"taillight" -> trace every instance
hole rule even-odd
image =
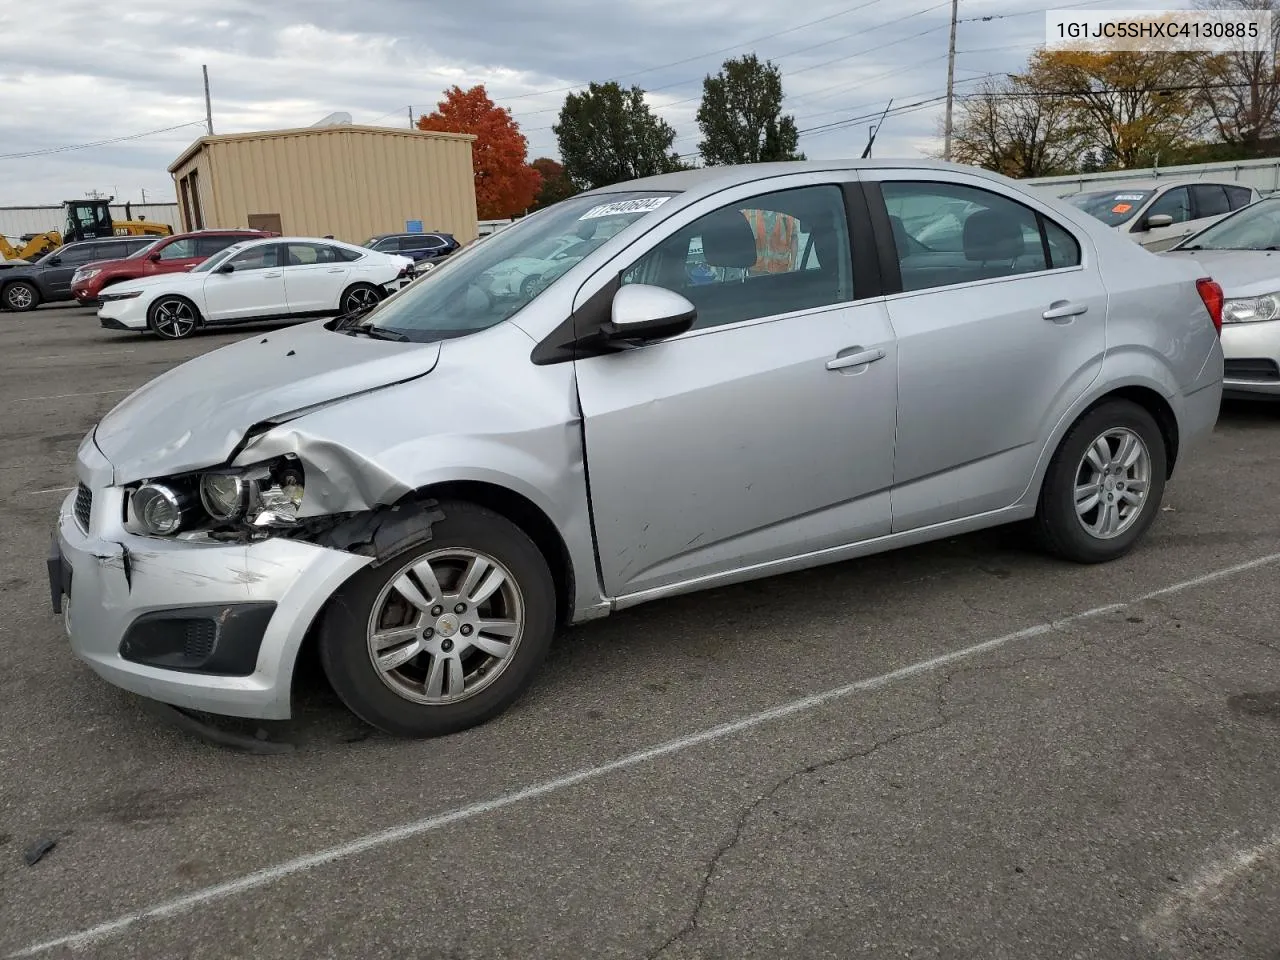
[[[1197,290],[1208,312],[1217,333],[1221,335],[1223,309],[1225,296],[1222,287],[1215,281],[1209,278],[1201,278],[1196,281]]]

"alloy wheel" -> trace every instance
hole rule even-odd
[[[33,297],[30,289],[24,285],[18,284],[10,288],[7,294],[7,300],[10,307],[16,311],[24,311],[30,309],[33,304]]]
[[[359,287],[352,290],[347,294],[344,313],[354,313],[366,311],[376,305],[380,299],[376,291],[368,287]]]
[[[1122,534],[1135,523],[1146,505],[1151,481],[1151,457],[1146,445],[1137,432],[1125,427],[1117,427],[1102,433],[1089,445],[1077,468],[1074,500],[1077,519],[1090,535],[1099,539],[1112,539]]]
[[[177,339],[189,335],[196,326],[197,320],[195,310],[189,303],[179,300],[161,300],[155,308],[153,324],[157,333],[166,338]]]
[[[381,590],[373,606],[367,629],[368,652],[380,680],[398,695],[414,703],[433,706],[454,703],[473,696],[493,683],[510,663],[525,631],[524,598],[512,573],[492,556],[461,548],[447,548],[427,554],[402,568]]]

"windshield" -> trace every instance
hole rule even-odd
[[[1131,219],[1156,191],[1148,189],[1119,189],[1113,190],[1077,194],[1066,197],[1067,202],[1096,218],[1109,226],[1117,226]]]
[[[453,256],[412,285],[366,314],[364,320],[370,325],[423,343],[467,335],[504,322],[534,299],[544,289],[600,245],[671,198],[672,193],[632,192],[570,198],[527,218]]]
[[[1177,249],[1232,250],[1280,250],[1280,198],[1268,198],[1256,202],[1222,219],[1180,244]]]
[[[247,242],[242,242],[231,245],[188,271],[192,273],[205,272],[210,272],[217,269],[220,265],[245,247]]]

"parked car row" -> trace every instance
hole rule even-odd
[[[1211,263],[1186,254],[1155,256],[1083,211],[991,173],[939,163],[870,161],[729,166],[676,173],[592,190],[539,211],[448,260],[359,316],[312,322],[228,345],[172,369],[125,399],[85,436],[77,456],[78,489],[61,505],[48,582],[76,653],[112,684],[183,708],[245,717],[288,718],[297,657],[312,644],[337,695],[363,720],[399,736],[435,736],[479,724],[507,709],[530,685],[558,627],[643,603],[1029,519],[1048,551],[1074,562],[1103,563],[1127,555],[1159,517],[1165,487],[1215,428],[1223,387],[1223,319],[1272,309],[1257,296],[1226,298]],[[339,244],[306,265],[293,264],[294,246],[319,241],[283,238],[240,243],[189,272],[128,281],[103,291],[105,316],[131,328],[261,314],[259,279],[326,310],[383,253]],[[366,274],[371,287],[398,275]]]

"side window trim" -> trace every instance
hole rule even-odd
[[[703,197],[676,213],[655,223],[593,270],[578,287],[565,320],[542,335],[529,357],[535,365],[563,363],[625,348],[591,343],[590,338],[608,316],[614,294],[620,289],[622,276],[644,257],[676,233],[715,210],[762,195],[807,187],[828,186],[840,190],[845,197],[846,217],[852,213],[848,200],[848,189],[859,187],[860,175],[855,169],[785,175],[729,186]],[[880,285],[869,282],[866,289],[858,290],[859,274],[854,271],[854,304],[873,300],[883,295]],[[768,322],[790,314],[780,314],[683,334],[687,336],[738,328],[744,325]],[[870,232],[865,220],[856,235],[849,236],[851,252],[855,251],[859,235],[863,237],[864,253]],[[798,315],[836,308],[849,304],[835,305],[793,312]]]
[[[995,283],[1049,273],[1084,270],[1085,245],[1071,228],[1024,200],[992,189],[989,185],[974,183],[967,179],[943,179],[925,176],[913,176],[911,171],[886,171],[889,175],[861,181],[869,206],[870,220],[874,227],[884,296],[915,295],[932,291]],[[933,184],[959,186],[990,193],[1026,209],[1036,220],[1046,269],[966,281],[914,290],[904,290],[897,245],[882,188],[883,183]],[[1065,233],[1076,246],[1078,258],[1075,264],[1055,266],[1047,228],[1051,223]]]
[[[849,209],[842,180],[830,176],[825,181],[792,186],[757,189],[739,199],[725,202],[668,233],[665,240],[676,237],[704,219],[726,210],[735,210],[742,214],[745,222],[750,222],[749,212],[764,212],[771,208],[751,205],[757,200],[805,191],[834,191],[832,199],[840,204],[842,214],[840,223],[844,236],[836,235],[836,245],[842,248],[843,267],[836,266],[838,279],[842,274],[846,279],[848,296],[843,296],[844,291],[837,287],[837,298],[826,303],[764,313],[739,319],[699,326],[670,340],[675,341],[689,337],[838,308],[861,300],[853,273],[853,237],[849,236]],[[763,275],[748,280],[745,268],[740,280],[724,280],[709,284],[703,290],[727,291],[744,283],[767,283],[766,276],[774,272],[766,269]],[[663,248],[660,242],[619,270],[619,282],[646,259]],[[807,272],[793,263],[793,268],[782,272],[778,276],[803,275]],[[784,209],[773,211],[799,224],[799,220]],[[760,236],[755,233],[755,244],[760,244]],[[765,256],[757,251],[757,262]],[[766,288],[758,287],[756,292],[761,292]],[[689,234],[689,240],[694,239],[695,234]]]

